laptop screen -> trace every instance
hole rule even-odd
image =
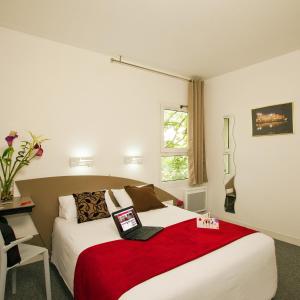
[[[118,228],[120,232],[125,232],[131,230],[140,225],[140,222],[133,207],[129,207],[129,208],[123,210],[119,212],[114,213],[113,216]]]

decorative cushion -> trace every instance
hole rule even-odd
[[[77,210],[77,217],[78,223],[81,223],[98,219],[110,217],[110,214],[107,207],[105,200],[105,191],[99,191],[95,192],[85,192],[81,193],[73,194]]]
[[[166,207],[157,197],[154,190],[154,186],[155,185],[152,184],[141,187],[129,186],[125,186],[124,188],[132,200],[134,207],[135,208],[137,212],[141,212],[148,211],[154,209],[162,208]]]
[[[124,188],[122,189],[111,189],[111,191],[116,200],[120,207],[125,208],[131,206],[133,206],[133,204],[132,200],[128,194],[125,190]],[[153,184],[142,184],[144,185],[135,186],[138,188],[146,186],[151,186],[154,188]]]
[[[57,199],[59,199],[59,217],[66,219],[68,221],[73,222],[77,222],[77,210],[74,197],[73,195],[69,195],[65,196],[61,196]],[[116,207],[111,198],[109,194],[108,190],[106,190],[105,195],[105,201],[108,208],[108,211],[111,213],[120,209],[120,207]]]

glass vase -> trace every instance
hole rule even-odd
[[[10,181],[8,182],[4,181],[3,184],[3,186],[1,190],[0,201],[3,203],[7,202],[11,202],[13,200],[14,194],[13,187],[14,189],[14,181]]]

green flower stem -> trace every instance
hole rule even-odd
[[[8,165],[9,157],[10,156],[8,156],[5,161],[5,174],[7,174]]]
[[[9,146],[6,151],[7,151],[7,154],[5,158],[2,157],[2,168],[3,174],[5,178],[5,180],[7,179],[7,175],[9,172],[8,170],[10,169],[11,161],[14,150],[11,146]],[[3,164],[4,162],[5,166],[3,166]]]
[[[9,157],[10,162],[9,165],[9,172],[8,170],[9,174],[11,172],[12,158],[14,153],[14,149],[12,146],[11,151]]]
[[[9,177],[11,177],[11,175],[14,171],[15,167],[17,166],[18,169],[19,164],[20,165],[23,165],[24,164],[23,161],[27,160],[28,156],[30,156],[30,155],[32,152],[34,146],[33,144],[33,142],[27,151],[27,154],[25,151],[24,155],[25,154],[22,159],[22,160],[19,161],[20,160],[16,159],[13,166],[11,170],[10,169]],[[19,162],[18,166],[17,165],[18,162]],[[17,159],[19,157],[18,155]]]
[[[30,147],[28,151],[21,161],[19,163],[15,170],[14,171],[15,165],[13,169],[12,168],[12,173],[9,174],[8,182],[12,182],[14,178],[19,171],[23,166],[24,168],[25,164],[21,162],[28,160],[28,164],[35,156],[36,155],[32,155],[33,147]]]
[[[22,162],[26,160],[29,153],[31,149],[29,149],[27,153],[23,158],[21,161],[15,160],[15,161],[12,168],[9,173],[8,176],[7,181],[12,181],[16,174],[21,168],[22,167],[19,167],[25,165]],[[19,165],[18,163],[19,161]],[[15,169],[16,167],[16,171]]]
[[[8,176],[9,178],[11,174],[14,170],[17,163],[17,160],[15,160],[15,161],[12,168],[9,172],[9,176]]]
[[[3,175],[4,179],[5,182],[6,179],[6,173],[4,172],[4,168],[2,159],[0,157],[0,163]]]

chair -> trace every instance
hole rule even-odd
[[[49,261],[48,251],[47,248],[40,247],[32,245],[24,244],[22,243],[29,240],[33,237],[29,236],[22,238],[16,240],[7,245],[5,245],[3,237],[0,231],[0,300],[4,300],[7,271],[12,269],[12,293],[15,294],[16,292],[16,268],[23,265],[28,264],[33,262],[32,259],[42,256],[44,261],[45,278],[46,292],[47,300],[51,300],[51,286],[50,282]],[[18,246],[21,258],[21,262],[11,267],[7,267],[7,251],[18,244]]]

